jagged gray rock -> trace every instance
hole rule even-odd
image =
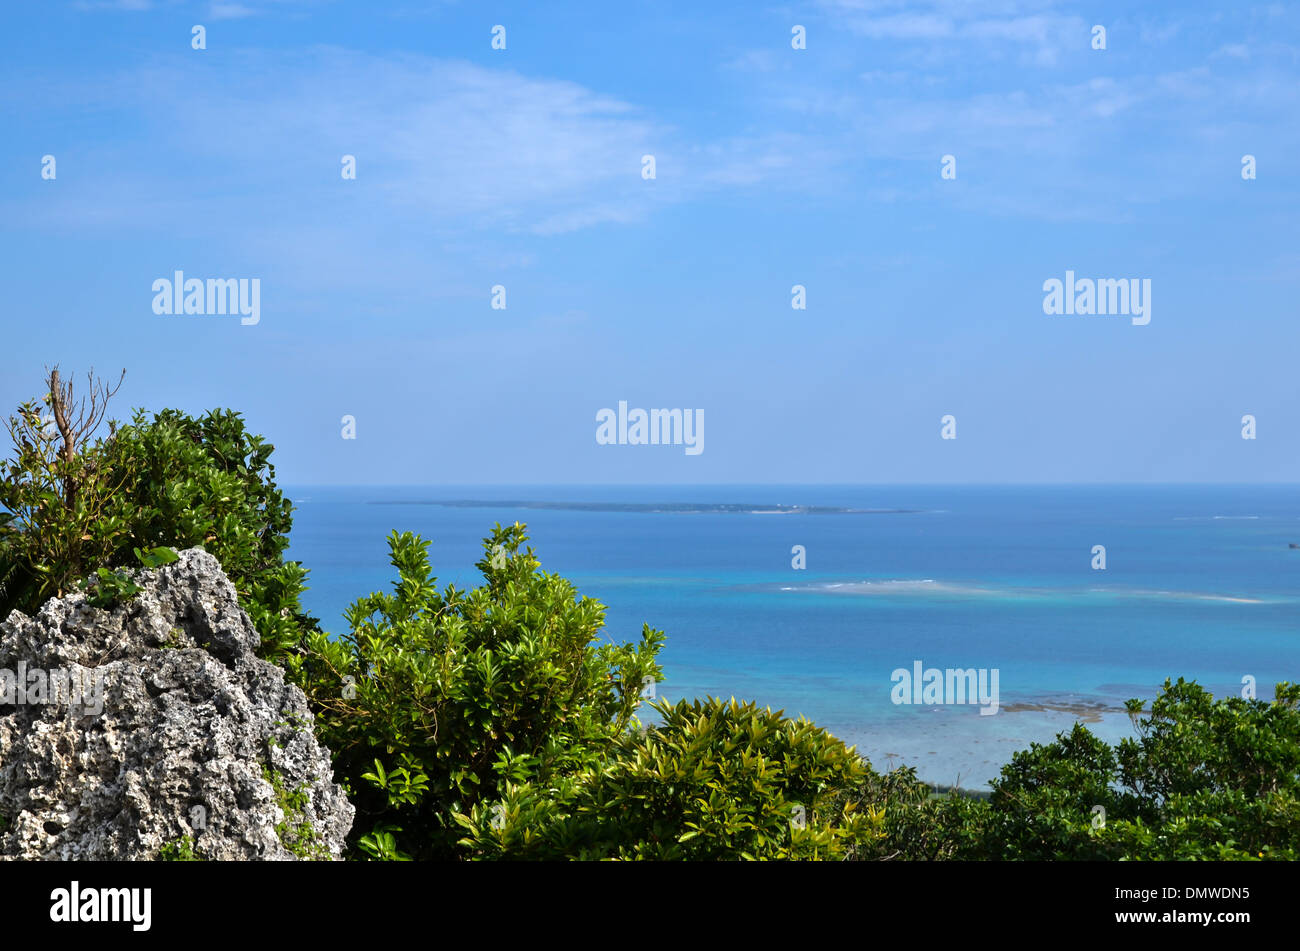
[[[281,669],[254,656],[259,637],[215,557],[193,548],[162,569],[133,573],[140,593],[111,609],[94,608],[80,592],[46,603],[34,619],[15,611],[0,626],[0,858],[106,860],[149,859],[189,838],[198,857],[217,860],[339,858],[355,811],[333,780],[329,754],[314,738],[314,722],[301,689],[286,683]]]

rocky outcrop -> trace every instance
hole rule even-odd
[[[0,626],[0,858],[122,860],[192,853],[207,860],[339,858],[355,811],[333,780],[329,754],[313,736],[314,721],[301,690],[285,682],[283,670],[254,656],[259,637],[215,557],[195,548],[164,568],[133,573],[139,592],[110,608],[93,607],[82,592],[46,603],[34,619],[15,611]]]

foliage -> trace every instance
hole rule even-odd
[[[839,859],[881,837],[882,810],[842,799],[835,794],[861,780],[870,767],[840,741],[804,719],[794,720],[755,704],[712,699],[653,704],[663,724],[624,734],[607,764],[587,771],[567,797],[552,798],[537,783],[509,784],[501,802],[481,805],[469,815],[457,817],[469,832],[464,841],[476,857],[691,860],[746,859]]]
[[[141,590],[130,573],[123,571],[110,571],[105,568],[99,568],[93,581],[87,582],[86,589],[88,594],[87,601],[93,607],[108,609],[127,601]],[[153,569],[178,561],[178,555],[171,548],[159,547],[147,553],[142,552],[137,548],[133,550],[138,561],[147,569]]]
[[[410,861],[412,857],[397,848],[396,834],[403,831],[402,827],[381,823],[372,828],[371,833],[361,836],[356,844],[362,855],[377,861]]]
[[[157,860],[174,862],[185,861],[203,861],[202,857],[198,855],[194,847],[194,840],[188,836],[183,836],[162,846],[159,851]]]
[[[596,643],[603,624],[604,607],[591,598],[579,598],[571,582],[542,571],[521,524],[496,529],[484,542],[484,557],[476,564],[486,583],[470,591],[437,588],[428,559],[428,543],[410,533],[390,535],[391,562],[399,575],[391,594],[375,593],[360,599],[346,612],[350,631],[335,641],[322,633],[308,636],[305,656],[288,658],[290,673],[312,700],[320,739],[334,753],[336,774],[358,808],[353,845],[372,858],[446,858],[467,854],[454,816],[498,800],[509,784],[530,783],[563,790],[611,751],[636,713],[644,680],[662,676],[655,659],[664,635],[645,626],[639,644]]]
[[[931,785],[917,779],[914,767],[900,767],[885,773],[879,773],[867,766],[856,785],[847,786],[836,793],[833,801],[839,809],[846,803],[855,803],[881,817],[880,829],[874,837],[852,843],[845,857],[852,860],[886,860],[902,858],[946,858],[953,839],[959,836],[973,809],[979,808],[971,803],[978,795],[954,788],[941,796]]]
[[[99,567],[112,567],[113,539],[123,528],[106,510],[125,475],[108,472],[102,464],[103,441],[82,443],[80,452],[70,454],[50,412],[58,399],[57,377],[41,403],[26,401],[6,423],[13,445],[12,456],[0,466],[0,620],[16,609],[32,615],[46,599],[65,593]]]
[[[218,409],[196,418],[170,408],[151,417],[137,410],[130,425],[119,427],[110,421],[108,438],[89,442],[89,431],[73,453],[36,402],[28,402],[8,422],[14,445],[12,457],[0,468],[0,619],[16,608],[32,615],[46,599],[71,591],[80,579],[95,576],[101,605],[130,594],[129,583],[119,571],[143,561],[147,568],[160,549],[202,546],[218,559],[262,638],[262,656],[276,661],[297,648],[304,632],[317,626],[299,605],[307,574],[300,564],[284,560],[291,523],[292,504],[275,485],[270,443],[246,430],[240,414]],[[45,407],[57,408],[57,387],[45,396]]]
[[[275,447],[247,431],[240,413],[217,409],[197,418],[169,409],[150,417],[141,411],[107,443],[105,465],[121,485],[106,510],[121,526],[109,564],[117,563],[134,549],[166,545],[180,549],[201,546],[214,555],[235,587],[262,640],[262,656],[277,660],[296,647],[304,631],[317,625],[299,605],[307,573],[298,563],[284,561],[292,520],[292,503],[276,486],[270,457]]]
[[[291,790],[285,786],[282,776],[271,767],[263,764],[263,777],[273,789],[276,805],[283,817],[274,827],[278,838],[288,851],[302,859],[325,859],[329,857],[314,828],[305,813],[309,800],[306,785]]]
[[[173,549],[163,546],[159,546],[148,552],[143,552],[138,548],[133,549],[134,555],[145,569],[152,570],[178,561],[179,557]]]
[[[1138,734],[1111,748],[1080,724],[1048,745],[1033,744],[1005,766],[987,802],[953,797],[935,800],[915,799],[908,808],[887,810],[886,849],[915,859],[1070,859],[1079,860],[1296,859],[1300,851],[1300,685],[1278,684],[1274,702],[1234,697],[1216,699],[1197,684],[1182,680],[1167,682],[1145,717],[1141,701],[1128,702]]]
[[[96,580],[90,583],[87,588],[88,595],[87,602],[95,608],[109,609],[130,599],[141,590],[134,582],[130,574],[124,571],[110,571],[105,568],[98,568],[96,574]]]

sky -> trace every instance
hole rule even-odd
[[[0,246],[9,308],[0,354],[0,405],[40,396],[44,368],[127,376],[112,410],[233,407],[274,444],[279,481],[300,484],[1295,482],[1300,476],[1300,185],[1300,5],[1244,2],[1057,3],[1052,0],[555,3],[54,0],[4,6],[0,50]],[[703,447],[598,443],[597,413],[627,406],[704,411]],[[186,278],[258,280],[259,318],[155,313],[155,280]],[[1045,282],[1075,278],[1150,281],[1149,317],[1045,314]]]

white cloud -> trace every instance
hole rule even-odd
[[[149,0],[78,0],[72,5],[76,9],[85,11],[108,10],[114,10],[132,12],[146,11],[155,8]]]
[[[917,0],[820,0],[833,22],[841,23],[852,32],[871,39],[941,47],[960,47],[967,52],[985,47],[990,55],[999,55],[1004,45],[1021,51],[1021,60],[1043,66],[1054,65],[1063,51],[1086,46],[1088,25],[1077,15],[1058,12],[1049,0]]]
[[[914,40],[948,38],[955,34],[957,27],[953,19],[947,16],[903,14],[895,14],[890,16],[870,18],[859,18],[850,20],[851,28],[862,35],[875,38]]]
[[[213,19],[218,20],[243,18],[255,15],[256,11],[244,4],[227,2],[214,2],[210,5],[209,16]]]
[[[292,303],[304,321],[337,311],[357,295],[438,314],[452,302],[484,296],[496,275],[517,274],[522,264],[498,264],[504,260],[536,262],[550,238],[600,226],[635,227],[651,220],[659,208],[730,190],[800,188],[836,162],[825,146],[791,133],[693,137],[637,105],[567,81],[418,56],[377,57],[321,47],[306,52],[244,51],[217,62],[165,58],[112,77],[44,84],[35,103],[30,89],[7,91],[43,111],[92,108],[113,120],[114,136],[82,143],[76,153],[60,154],[60,188],[0,204],[0,212],[14,225],[45,232],[137,242],[146,237],[165,238],[170,250],[151,259],[149,273],[204,266],[265,277],[269,286],[294,289]],[[641,156],[656,155],[658,180],[641,179]],[[345,154],[356,156],[357,180],[342,180],[340,159]]]
[[[1232,58],[1244,60],[1249,59],[1250,55],[1249,49],[1245,43],[1233,43],[1223,45],[1212,54],[1212,58]]]

